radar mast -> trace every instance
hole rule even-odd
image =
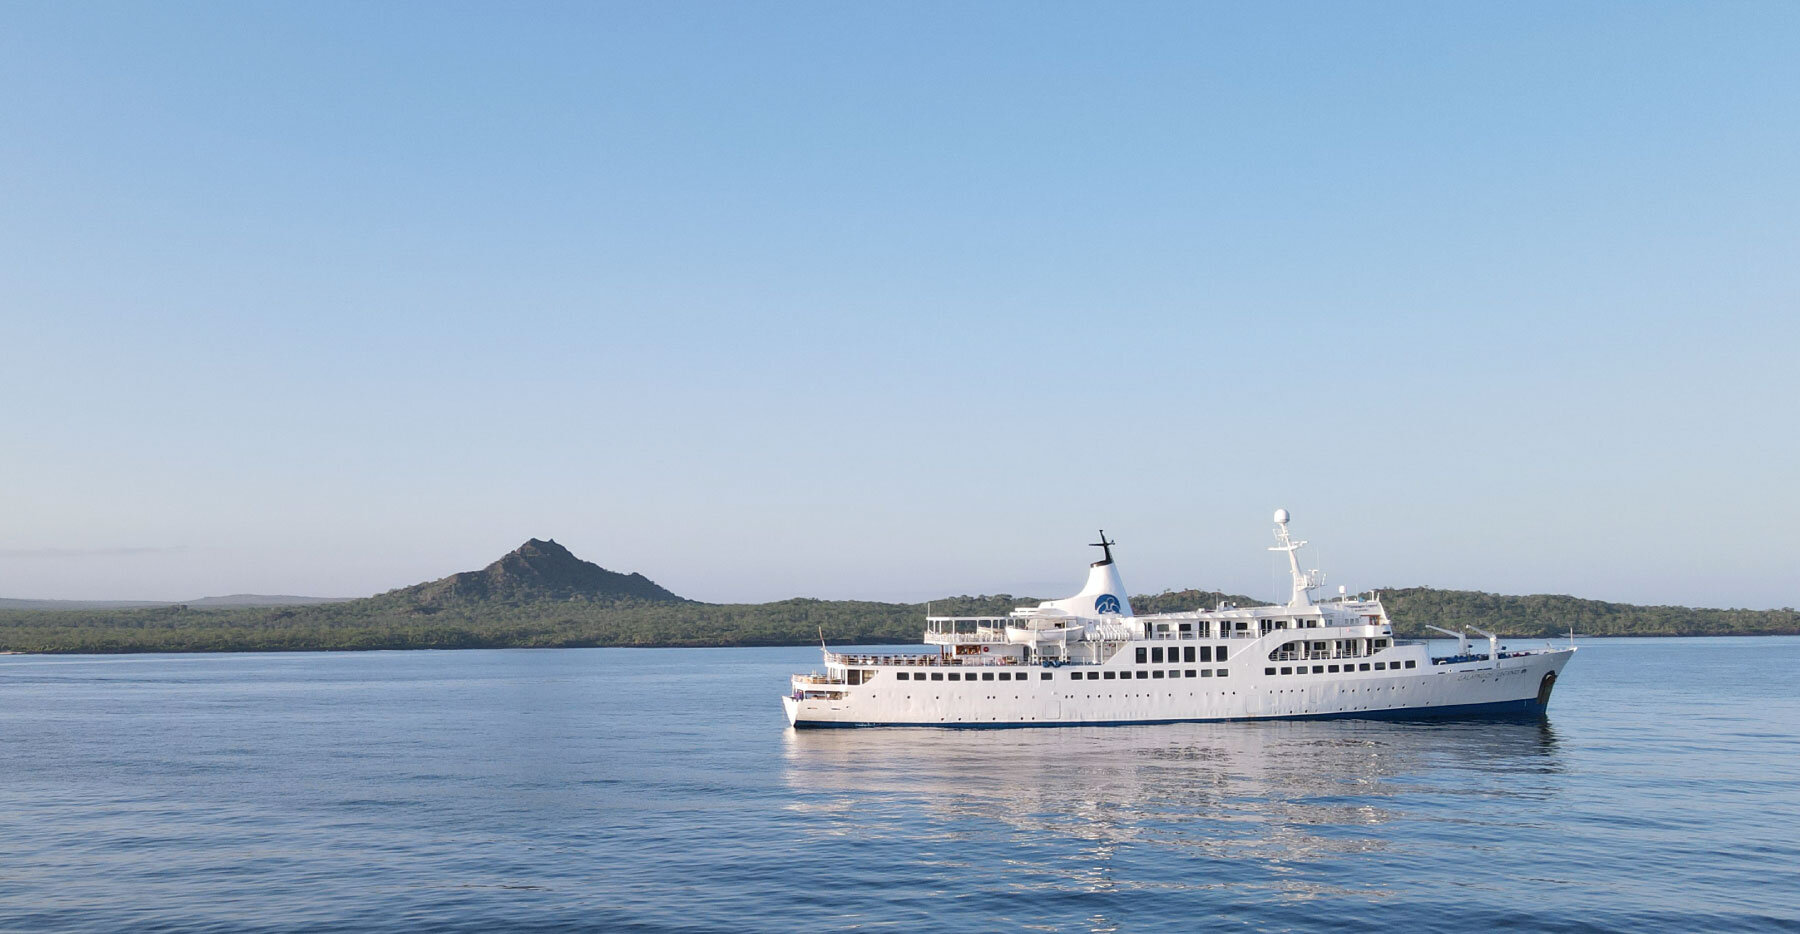
[[[1292,578],[1292,591],[1288,606],[1301,607],[1311,605],[1309,591],[1322,583],[1323,577],[1318,570],[1302,571],[1297,560],[1297,550],[1308,543],[1304,541],[1293,541],[1287,528],[1290,516],[1286,508],[1276,510],[1273,517],[1276,524],[1275,535],[1278,545],[1270,547],[1270,551],[1285,551],[1288,556]]]

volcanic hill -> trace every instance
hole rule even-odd
[[[460,572],[444,578],[392,591],[385,595],[427,604],[483,602],[521,603],[551,600],[584,600],[592,602],[682,603],[689,602],[638,573],[620,574],[574,556],[568,549],[553,540],[532,539],[479,571]]]

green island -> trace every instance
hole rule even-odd
[[[236,606],[195,604],[67,609],[0,609],[0,651],[31,653],[90,653],[355,650],[629,646],[772,646],[816,643],[822,633],[832,645],[919,643],[927,605],[799,598],[760,604],[712,604],[683,599],[639,574],[619,574],[578,558],[553,541],[532,540],[487,567],[365,598],[331,602]],[[1585,636],[1800,635],[1800,614],[1793,609],[1751,610],[1628,605],[1557,595],[1508,596],[1479,592],[1412,587],[1380,590],[1399,635],[1427,636],[1426,623],[1453,628],[1475,626],[1515,638],[1555,638],[1573,630]],[[1268,602],[1243,595],[1191,589],[1130,597],[1138,614],[1194,609],[1227,601],[1248,607]],[[941,615],[1001,614],[1039,599],[1002,594],[951,597],[931,602],[930,609]]]

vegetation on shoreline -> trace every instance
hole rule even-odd
[[[47,653],[195,652],[625,646],[741,646],[809,644],[823,634],[832,645],[918,643],[928,605],[795,599],[762,604],[707,604],[682,599],[639,575],[620,575],[574,557],[553,542],[532,541],[486,568],[360,600],[308,605],[211,609],[192,606],[66,610],[0,610],[0,651]],[[1511,637],[1555,637],[1572,629],[1585,635],[1709,635],[1800,634],[1800,613],[1789,609],[1761,611],[1636,606],[1552,595],[1510,596],[1419,587],[1382,591],[1383,600],[1401,636],[1430,635],[1426,623],[1452,628],[1477,626]],[[1241,595],[1188,590],[1131,597],[1138,614],[1211,607],[1223,600],[1250,607],[1265,602]],[[1037,599],[1003,594],[946,598],[928,604],[939,615],[1000,615]]]
[[[509,603],[479,602],[435,606],[384,596],[346,603],[291,607],[212,610],[179,607],[102,611],[0,611],[0,650],[60,653],[184,652],[490,648],[515,647],[789,645],[816,642],[821,628],[832,645],[918,643],[927,605],[795,599],[763,604],[712,604],[571,599]],[[1763,611],[1631,606],[1553,595],[1505,596],[1477,592],[1410,588],[1382,593],[1400,635],[1427,636],[1426,622],[1450,628],[1477,626],[1512,637],[1556,637],[1573,629],[1583,635],[1707,635],[1800,634],[1800,614],[1791,609]],[[1031,599],[1002,596],[934,600],[930,608],[936,613],[1000,613]],[[1138,613],[1192,608],[1217,602],[1180,601],[1187,593],[1132,597]],[[1240,598],[1242,606],[1262,602]]]

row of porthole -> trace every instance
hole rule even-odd
[[[1113,695],[1081,695],[1066,694],[1055,696],[1059,700],[1092,699],[1115,699]],[[1137,697],[1152,698],[1157,695],[1146,693],[1148,694],[1127,694],[1122,696],[1127,699]],[[1222,692],[1220,696],[1236,696],[1236,691]],[[1162,696],[1172,698],[1177,695],[1171,691]],[[944,695],[933,695],[932,700],[942,700]],[[986,695],[985,699],[999,699],[998,695]],[[1191,698],[1200,696],[1193,692],[1189,692],[1187,696]],[[905,695],[905,700],[913,700],[913,695]],[[1014,700],[1021,700],[1021,696],[1015,695]],[[869,695],[872,700],[877,695]]]
[[[1308,674],[1307,665],[1298,666],[1281,666],[1278,670],[1276,666],[1264,667],[1264,675]],[[1341,666],[1342,673],[1352,673],[1371,670],[1371,662],[1358,664],[1346,663]],[[1311,674],[1340,673],[1340,665],[1329,665],[1320,664],[1311,666]],[[1391,663],[1381,662],[1372,663],[1374,671],[1401,670],[1403,663],[1396,661]],[[1416,660],[1406,660],[1403,668],[1411,669],[1416,667]]]

